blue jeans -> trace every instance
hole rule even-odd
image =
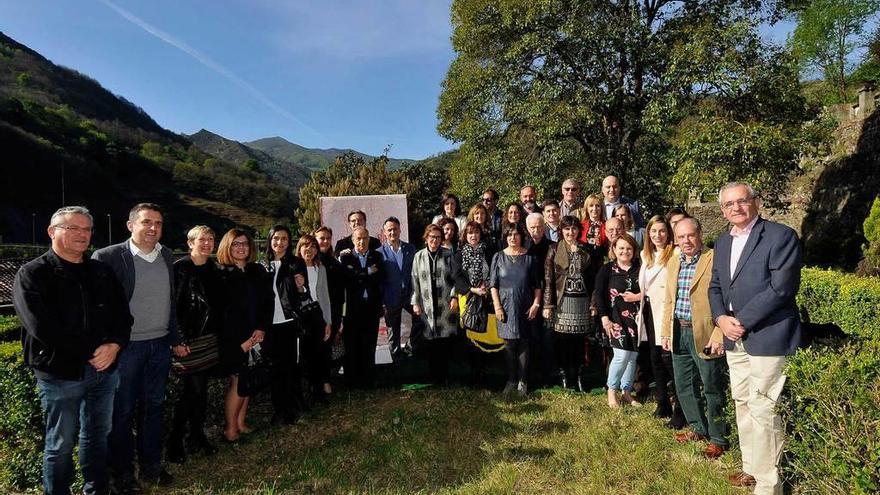
[[[607,385],[609,389],[627,391],[631,391],[635,374],[638,352],[613,348],[613,358],[609,366]]]
[[[48,495],[69,495],[74,467],[72,455],[74,445],[79,437],[79,464],[84,478],[83,493],[87,495],[106,492],[108,488],[107,455],[107,442],[111,427],[114,396],[119,383],[119,372],[99,373],[90,365],[86,363],[83,380],[79,381],[55,379],[37,379],[37,386],[46,425],[43,461],[43,477],[44,493]]]
[[[137,447],[141,476],[151,477],[157,475],[161,469],[163,429],[163,407],[167,377],[170,369],[171,353],[167,338],[162,338],[143,341],[131,341],[119,355],[118,366],[120,382],[114,405],[112,430],[109,439],[109,463],[115,477],[133,477],[135,445],[133,430],[136,418],[138,428]],[[140,415],[135,418],[136,411]]]

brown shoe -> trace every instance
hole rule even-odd
[[[754,477],[744,472],[740,471],[739,472],[729,475],[728,479],[731,485],[737,487],[751,487],[756,485],[756,481]]]
[[[674,435],[676,441],[680,443],[694,442],[704,440],[706,439],[706,437],[691,430],[676,432]]]
[[[710,442],[704,450],[704,456],[710,459],[716,459],[720,457],[726,450],[726,448]]]

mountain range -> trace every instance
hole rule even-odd
[[[48,243],[44,229],[52,212],[62,205],[80,204],[89,207],[95,217],[95,246],[125,238],[127,211],[136,202],[151,201],[164,206],[166,225],[163,242],[183,248],[186,231],[195,224],[208,224],[220,234],[236,224],[262,230],[277,222],[291,223],[298,189],[307,182],[311,173],[328,167],[338,155],[351,151],[371,161],[374,157],[344,149],[309,149],[275,136],[243,144],[204,130],[188,136],[165,130],[136,104],[103,88],[100,83],[76,70],[56,65],[37,52],[0,32],[0,165],[6,186],[0,198],[0,243]],[[401,166],[405,160],[391,159],[391,167]]]

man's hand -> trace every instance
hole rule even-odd
[[[115,343],[108,343],[99,346],[95,350],[92,358],[88,361],[98,372],[102,372],[112,365],[115,360],[120,349],[119,345]]]
[[[727,338],[732,341],[737,341],[744,335],[745,329],[737,319],[733,317],[724,315],[718,318],[717,324]]]
[[[715,342],[710,342],[711,355],[715,355],[720,356],[724,355],[725,350],[723,344]]]
[[[176,357],[185,357],[191,353],[190,348],[185,345],[178,345],[172,347],[172,351]]]

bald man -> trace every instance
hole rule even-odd
[[[620,205],[627,205],[632,213],[632,216],[637,228],[645,226],[641,211],[641,207],[637,201],[621,195],[621,187],[620,182],[616,176],[609,175],[602,181],[602,193],[604,198],[603,205],[606,219],[614,217],[614,210]]]

